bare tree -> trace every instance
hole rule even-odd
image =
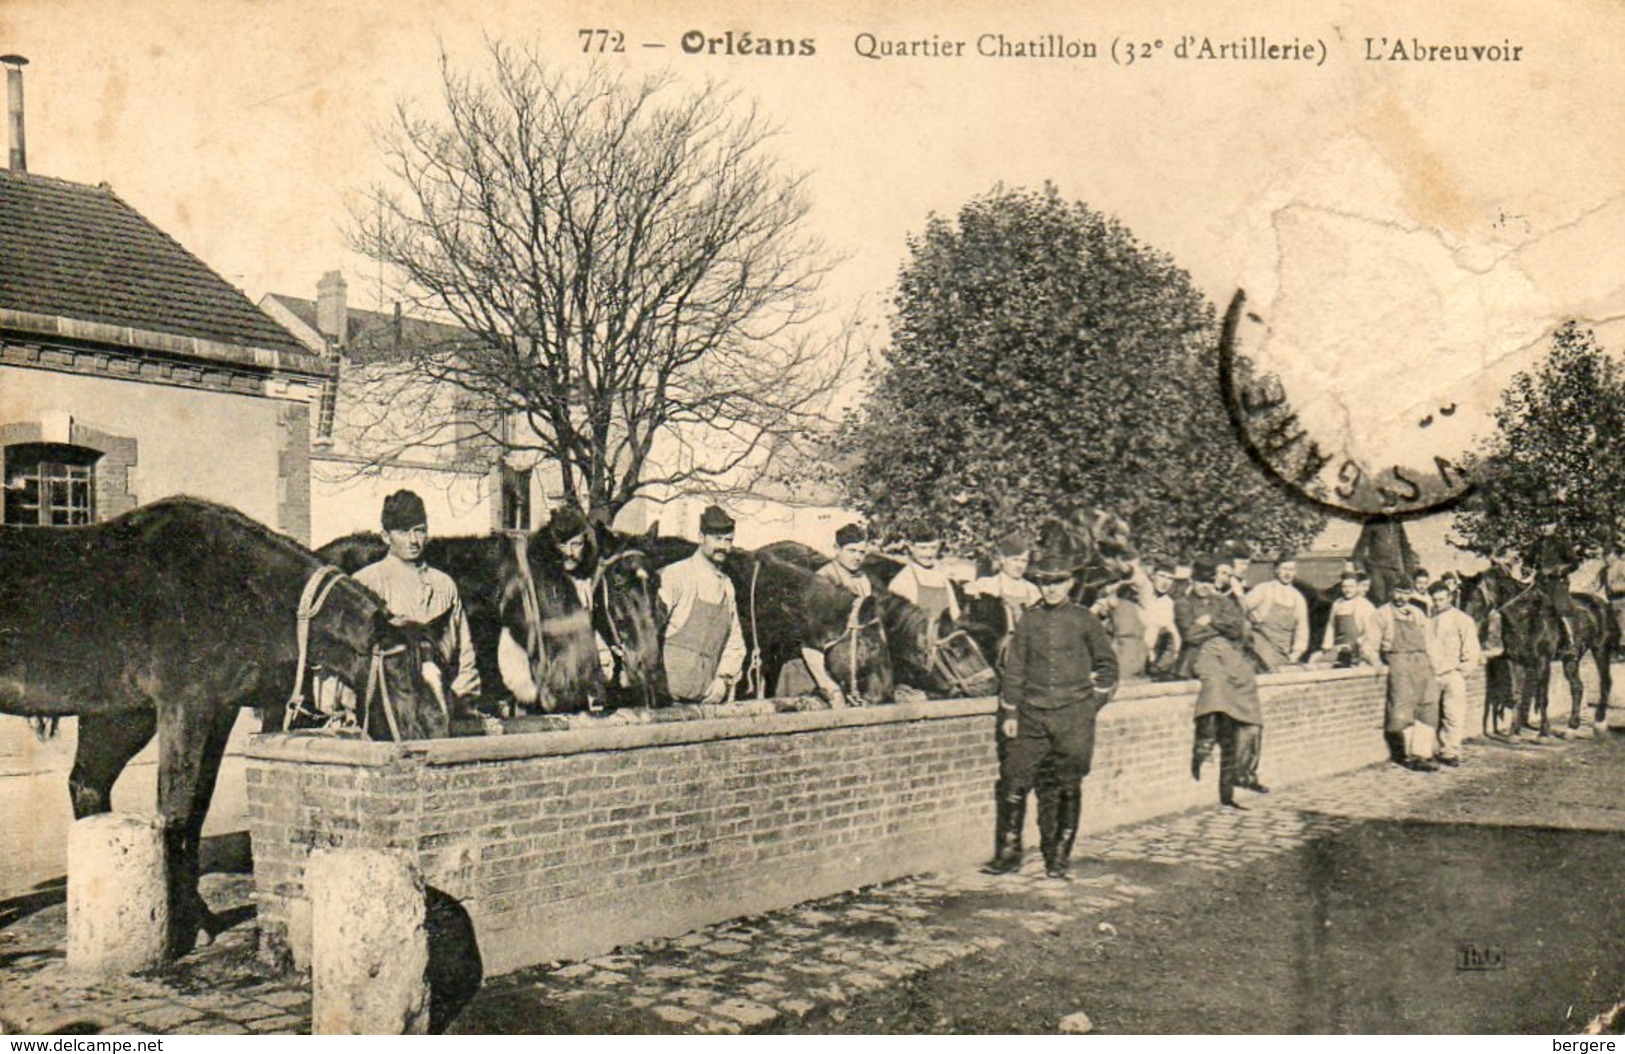
[[[403,344],[393,366],[375,374],[390,391],[391,443],[430,448],[481,440],[502,452],[526,451],[557,464],[565,491],[587,507],[613,514],[648,487],[689,483],[716,488],[768,472],[825,424],[826,403],[853,359],[849,327],[820,327],[817,291],[834,260],[804,229],[809,208],[803,177],[785,174],[766,150],[776,130],[747,102],[715,86],[679,92],[667,75],[629,84],[597,67],[577,77],[554,74],[530,51],[491,43],[489,69],[480,75],[458,71],[442,56],[443,113],[424,118],[403,102],[382,142],[394,177],[352,212],[353,246],[396,273],[405,302],[464,331],[462,339]],[[433,396],[449,386],[456,398]]]

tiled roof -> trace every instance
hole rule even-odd
[[[399,334],[394,314],[351,308],[347,312],[347,337],[343,350],[346,359],[355,364],[386,362],[400,358],[404,350],[449,349],[467,347],[477,340],[474,334],[458,326],[415,318],[403,314],[399,321]],[[272,292],[268,297],[284,307],[313,331],[319,332],[316,301]]]
[[[71,319],[307,356],[309,351],[237,289],[109,190],[0,168],[0,309]]]

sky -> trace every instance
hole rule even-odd
[[[1220,310],[1240,287],[1257,319],[1244,348],[1279,375],[1312,432],[1377,463],[1457,454],[1471,446],[1506,379],[1533,361],[1560,320],[1580,317],[1616,352],[1625,347],[1625,85],[1616,47],[1625,37],[1625,6],[1608,0],[1433,4],[1369,2],[1059,3],[613,3],[391,0],[0,0],[0,51],[25,54],[29,170],[86,183],[103,182],[246,292],[310,295],[324,270],[346,271],[353,305],[378,306],[377,272],[346,249],[347,208],[383,174],[375,138],[401,100],[433,111],[442,50],[460,68],[482,64],[486,37],[536,46],[564,72],[599,61],[632,77],[669,69],[682,82],[718,81],[759,106],[783,131],[771,146],[788,170],[807,174],[813,205],[810,228],[845,257],[824,290],[837,315],[862,308],[882,342],[887,300],[912,233],[995,186],[1057,185],[1063,195],[1121,219],[1144,243],[1170,254]],[[1063,41],[1094,58],[984,58],[1004,41]],[[814,53],[781,56],[726,54],[728,35],[793,39]],[[1517,61],[1416,60],[1417,46],[1498,47]],[[1309,59],[1196,58],[1205,42],[1216,52],[1309,54]],[[583,53],[619,33],[624,52]],[[683,41],[724,41],[693,54]]]

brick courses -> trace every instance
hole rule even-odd
[[[585,958],[642,938],[680,934],[708,924],[915,873],[965,865],[990,851],[994,779],[993,699],[932,701],[866,709],[769,714],[710,708],[702,719],[633,725],[574,719],[569,730],[391,745],[274,735],[254,737],[248,749],[248,798],[263,951],[282,964],[308,965],[308,905],[301,882],[310,847],[332,845],[397,848],[416,855],[427,883],[459,901],[474,923],[487,976],[550,960]],[[1094,771],[1085,785],[1084,829],[1095,831],[1216,801],[1212,768],[1198,785],[1188,775],[1194,683],[1126,685],[1100,718]],[[1261,677],[1266,726],[1262,778],[1281,786],[1360,767],[1387,755],[1380,732],[1384,684],[1382,670],[1319,670]],[[1469,683],[1481,700],[1482,677]]]

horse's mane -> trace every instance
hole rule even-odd
[[[187,515],[199,515],[216,519],[278,550],[284,554],[311,563],[322,563],[321,558],[295,540],[274,530],[235,508],[192,496],[180,495],[163,498],[137,507],[108,520],[66,529],[76,531],[86,531],[123,526],[139,530],[166,513],[177,512]]]

